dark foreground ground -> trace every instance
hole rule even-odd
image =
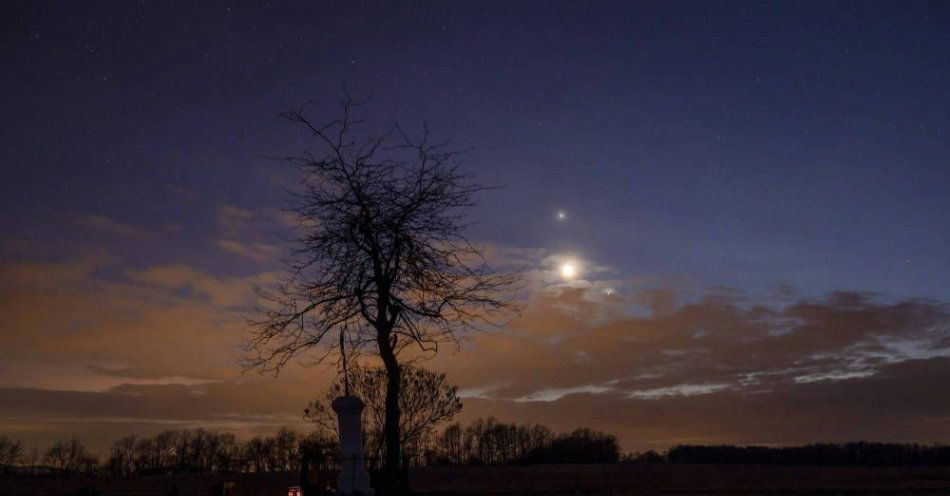
[[[564,495],[587,494],[618,495],[849,495],[950,495],[950,467],[888,468],[844,467],[799,467],[732,465],[658,465],[561,465],[518,467],[443,467],[420,470],[413,475],[413,489],[419,495]],[[286,487],[297,484],[295,474],[242,474],[166,477],[156,476],[115,479],[27,479],[0,481],[0,495],[66,495],[85,486],[93,485],[104,495],[154,496],[171,494],[172,486],[177,486],[179,495],[211,495],[215,485],[225,481],[236,481],[238,494],[250,496],[281,496],[287,494]]]

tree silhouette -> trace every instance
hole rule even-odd
[[[2,478],[10,472],[12,472],[15,466],[23,461],[24,457],[24,452],[22,442],[11,440],[5,437],[0,436],[0,478]]]
[[[88,453],[84,445],[79,439],[74,437],[68,441],[57,441],[46,451],[44,459],[46,463],[54,472],[62,474],[71,474],[83,472],[89,473],[93,471],[98,463],[98,457]]]
[[[282,158],[304,171],[301,189],[292,197],[292,209],[298,215],[301,234],[286,264],[287,277],[273,287],[257,290],[267,305],[250,323],[252,330],[246,349],[247,366],[275,372],[301,351],[324,348],[317,361],[338,352],[335,336],[355,354],[368,345],[382,359],[387,375],[384,430],[386,451],[381,492],[395,494],[406,492],[401,462],[400,366],[408,347],[424,354],[437,352],[440,341],[458,341],[458,333],[489,322],[490,316],[510,306],[515,276],[491,271],[477,246],[465,239],[465,209],[474,205],[474,195],[484,188],[460,169],[459,153],[447,148],[445,143],[431,143],[427,127],[419,139],[412,139],[397,123],[377,135],[360,135],[362,120],[353,118],[353,111],[362,104],[345,95],[341,117],[322,124],[312,122],[300,108],[284,112],[280,116],[304,127],[323,151]]]
[[[400,432],[404,460],[420,460],[425,451],[424,446],[434,426],[450,420],[461,410],[462,404],[457,395],[458,389],[447,382],[445,374],[405,364],[400,367],[401,377],[400,405],[401,419]],[[387,379],[385,368],[354,367],[349,372],[351,390],[365,402],[366,408],[363,413],[367,434],[366,448],[370,458],[379,458],[384,452],[385,399]],[[329,407],[332,400],[344,393],[344,385],[338,380],[332,384],[322,400],[310,401],[305,410],[305,417],[330,432],[335,432],[335,416]]]

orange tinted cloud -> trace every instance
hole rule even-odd
[[[855,439],[947,441],[950,402],[934,388],[950,379],[948,310],[943,303],[919,300],[883,302],[866,293],[840,292],[823,298],[761,302],[722,290],[699,299],[671,291],[605,295],[596,281],[578,286],[548,286],[536,290],[521,314],[496,334],[472,334],[459,352],[449,347],[421,365],[445,371],[467,393],[463,418],[491,414],[504,419],[547,423],[560,430],[585,425],[618,433],[628,449],[662,447],[677,442],[748,442],[779,443]],[[242,374],[237,364],[247,316],[255,302],[251,286],[271,282],[276,275],[218,276],[181,264],[120,270],[113,259],[98,257],[67,263],[19,263],[0,266],[0,310],[5,317],[0,354],[0,428],[41,442],[63,433],[64,425],[106,442],[111,424],[115,435],[185,425],[255,432],[298,422],[305,400],[319,395],[334,373],[331,366],[305,368],[294,364],[278,377]]]

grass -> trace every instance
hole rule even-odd
[[[416,471],[412,478],[414,491],[421,496],[504,495],[684,495],[701,496],[762,495],[950,495],[950,467],[875,468],[865,467],[796,467],[789,466],[633,464],[629,465],[557,465],[510,467],[436,467]],[[236,481],[239,495],[256,496],[284,496],[288,486],[297,484],[297,474],[225,474],[186,476],[144,476],[125,478],[49,478],[0,481],[0,494],[5,496],[68,495],[85,486],[95,486],[103,495],[140,496],[163,496],[171,494],[173,485],[181,496],[213,494],[214,486],[226,481]]]

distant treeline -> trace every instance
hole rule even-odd
[[[320,430],[304,435],[284,427],[273,436],[241,440],[231,433],[221,433],[204,430],[168,430],[151,437],[128,436],[115,441],[105,457],[90,453],[78,438],[58,441],[44,451],[35,449],[26,451],[21,443],[0,436],[0,476],[13,474],[54,475],[89,474],[116,476],[299,471],[305,461],[309,470],[332,471],[338,460],[337,439]],[[489,418],[476,420],[464,428],[459,424],[452,424],[439,433],[431,433],[412,445],[404,455],[407,464],[418,467],[432,464],[493,465],[519,463],[611,463],[620,460],[619,445],[615,436],[588,429],[578,429],[570,433],[556,434],[545,426],[508,424]],[[380,460],[368,455],[368,466],[373,470]]]
[[[174,431],[165,431],[151,438],[126,437],[115,442],[103,468],[112,475],[235,472],[282,472],[298,470],[302,456],[308,455],[313,459],[328,461],[336,452],[336,441],[317,433],[304,436],[288,428],[282,428],[273,437],[256,437],[241,441],[233,433],[215,433],[203,429]]]
[[[90,453],[78,438],[56,442],[45,451],[33,450],[28,454],[20,442],[0,437],[0,475],[63,475],[80,474],[120,476],[252,472],[282,472],[299,470],[301,459],[306,455],[312,468],[325,469],[335,463],[336,441],[318,433],[304,436],[285,427],[272,437],[256,437],[242,441],[231,433],[217,433],[202,429],[190,430],[168,430],[151,437],[128,436],[114,442],[108,454],[103,457]]]
[[[426,438],[420,450],[405,454],[405,461],[413,466],[438,465],[491,465],[581,463],[653,463],[895,466],[950,465],[950,446],[860,442],[840,444],[812,444],[798,447],[718,446],[678,445],[662,453],[654,451],[621,455],[616,436],[585,428],[558,435],[542,424],[524,425],[504,423],[490,417],[476,420],[465,427],[456,423]],[[309,470],[331,473],[338,463],[337,440],[318,431],[304,436],[285,427],[273,436],[241,440],[231,433],[216,433],[202,429],[165,431],[151,437],[128,436],[114,442],[108,454],[103,457],[90,453],[79,439],[58,441],[45,450],[27,449],[19,442],[0,436],[0,477],[16,474],[51,475],[89,474],[115,476],[298,471],[305,462]],[[374,469],[376,460],[370,457],[367,464]]]
[[[665,461],[672,463],[772,464],[781,465],[834,465],[893,466],[950,465],[950,446],[886,443],[855,442],[842,444],[812,444],[794,447],[772,447],[750,446],[742,447],[726,445],[714,446],[676,446],[668,450],[664,456],[650,452],[638,456],[645,461]]]
[[[486,419],[477,419],[464,428],[458,423],[450,425],[430,441],[426,453],[427,464],[484,465],[547,463],[612,463],[620,460],[620,448],[616,437],[599,431],[583,428],[567,433],[555,435],[548,427],[539,424],[527,425],[507,424],[490,417]]]

